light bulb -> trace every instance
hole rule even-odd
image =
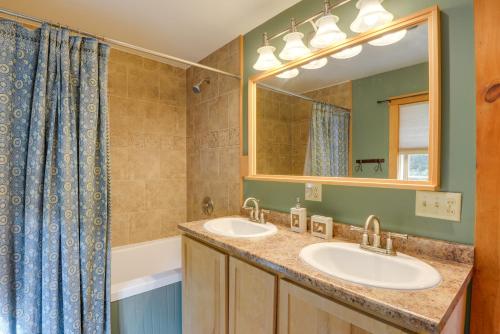
[[[299,73],[299,70],[295,68],[294,69],[290,69],[292,70],[285,71],[275,76],[282,79],[288,79],[296,77]]]
[[[346,59],[354,57],[360,54],[362,50],[362,45],[359,45],[354,47],[345,49],[330,56],[333,58],[340,59]]]
[[[355,6],[360,10],[356,18],[352,23],[350,27],[351,30],[358,33],[364,32],[377,27],[388,23],[392,21],[394,17],[391,13],[386,10],[381,4],[382,0],[359,0]]]
[[[281,65],[281,63],[274,54],[275,49],[273,46],[269,45],[267,33],[265,31],[263,34],[263,45],[257,51],[259,58],[253,66],[254,70],[264,71]]]
[[[310,45],[316,48],[324,48],[332,44],[340,41],[345,40],[347,35],[343,32],[340,29],[337,25],[339,19],[337,16],[330,14],[323,16],[316,21],[317,30],[314,36],[310,41]]]
[[[372,40],[368,42],[370,45],[377,46],[384,46],[388,45],[393,44],[401,40],[405,37],[407,33],[407,32],[408,31],[405,29],[391,33],[386,34],[379,38]]]
[[[254,70],[264,71],[278,66],[282,63],[277,59],[275,55],[274,56],[275,47],[274,47],[270,45],[266,45],[261,47],[256,51],[259,55],[259,57],[257,61],[253,66]]]
[[[286,60],[294,60],[310,53],[310,51],[307,47],[303,42],[302,39],[305,36],[300,32],[294,31],[285,35],[283,39],[286,43],[285,46],[279,55],[280,58]]]

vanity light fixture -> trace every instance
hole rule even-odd
[[[334,15],[330,13],[330,8],[329,1],[327,0],[324,3],[324,14],[313,25],[316,31],[314,37],[311,39],[310,44],[312,47],[320,49],[328,46],[334,43],[345,40],[347,36],[344,32],[341,31],[337,24],[339,17]]]
[[[372,40],[368,42],[370,45],[377,46],[384,46],[388,45],[393,44],[401,40],[405,37],[407,33],[407,29],[403,29],[395,32],[386,34],[379,38]]]
[[[257,61],[253,66],[254,69],[260,71],[264,71],[281,65],[281,63],[278,59],[274,54],[276,48],[270,45],[268,41],[267,33],[263,33],[263,45],[257,51],[259,57]]]
[[[302,68],[310,70],[318,69],[324,67],[328,62],[328,61],[327,57],[322,57],[324,58],[316,59],[306,64],[301,66]],[[311,52],[313,52],[317,50],[317,49],[311,46],[310,47]]]
[[[352,23],[350,27],[352,31],[361,33],[380,26],[389,23],[393,20],[394,16],[384,8],[381,4],[383,0],[358,0],[356,6],[359,10],[358,16],[356,18]],[[368,42],[370,45],[377,46],[384,46],[396,43],[405,37],[407,32],[405,29],[393,33],[389,33],[381,37]]]
[[[349,27],[354,32],[361,33],[380,26],[389,23],[393,20],[394,16],[384,8],[381,4],[383,0],[358,0],[356,7],[360,10],[356,18]]]
[[[327,63],[328,61],[326,57],[321,58],[316,60],[314,60],[306,64],[301,66],[302,68],[310,70],[317,69],[324,67]]]
[[[321,49],[344,40],[348,37],[337,25],[339,18],[331,13],[333,9],[350,2],[352,0],[346,0],[330,5],[329,0],[324,0],[324,7],[321,12],[297,23],[293,17],[291,21],[290,28],[274,35],[269,38],[264,33],[264,43],[257,51],[260,57],[253,66],[254,70],[265,71],[282,64],[274,54],[275,48],[269,44],[269,41],[284,35],[285,46],[278,55],[280,59],[292,61],[310,54],[313,49]],[[394,15],[385,9],[382,5],[383,0],[357,0],[356,6],[359,10],[357,17],[349,27],[353,32],[362,33],[389,23],[393,21]],[[371,46],[385,46],[398,42],[406,36],[407,29],[389,33],[368,42]],[[336,59],[347,59],[357,56],[362,52],[363,46],[358,45],[330,55]],[[304,34],[298,31],[296,27],[307,23],[311,23],[315,30],[309,49],[303,42]],[[328,61],[327,56],[310,62],[300,67],[307,69],[319,69],[326,65]],[[299,69],[293,69],[281,73],[275,76],[285,79],[293,78],[299,74]]]
[[[294,69],[288,70],[281,73],[275,76],[282,79],[290,79],[295,77],[299,74],[299,70],[295,68]]]
[[[283,39],[286,43],[282,51],[280,52],[279,57],[284,60],[294,60],[306,55],[310,53],[310,51],[307,47],[303,42],[302,39],[305,35],[302,33],[297,31],[295,21],[295,19],[291,18],[290,32],[285,35]]]
[[[358,45],[353,47],[345,49],[330,56],[333,58],[338,59],[348,59],[356,56],[360,54],[361,53],[363,48],[362,45]]]

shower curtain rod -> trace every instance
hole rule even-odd
[[[91,37],[101,41],[107,44],[118,46],[124,48],[133,50],[143,54],[149,54],[161,58],[185,64],[191,66],[196,67],[210,71],[240,79],[242,78],[239,75],[224,71],[211,67],[177,57],[141,47],[117,40],[97,35],[56,23],[55,23],[30,16],[5,9],[0,8],[0,13],[10,16],[40,24],[46,23],[55,27],[63,27],[80,35]]]
[[[309,97],[295,93],[291,92],[278,88],[262,83],[257,83],[257,86],[260,86],[276,92],[286,94],[292,96],[309,101],[313,102],[317,102],[315,100]]]

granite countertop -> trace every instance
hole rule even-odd
[[[472,275],[472,263],[468,261],[461,262],[432,257],[420,254],[409,254],[422,260],[436,268],[442,276],[442,281],[437,287],[429,289],[405,291],[368,287],[348,282],[323,273],[304,262],[299,257],[299,253],[302,248],[308,245],[326,241],[319,238],[314,237],[307,233],[300,234],[293,232],[287,227],[277,224],[278,232],[274,235],[265,238],[252,240],[223,237],[206,231],[203,227],[205,220],[179,224],[178,226],[185,234],[222,250],[228,254],[258,265],[269,270],[302,286],[366,312],[404,328],[418,332],[440,333],[463,292],[467,287]],[[347,241],[337,237],[331,241]]]

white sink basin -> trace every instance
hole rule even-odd
[[[304,247],[299,254],[301,259],[317,269],[327,274],[352,282],[368,286],[402,290],[417,290],[431,288],[437,286],[441,281],[441,276],[435,268],[413,257],[399,253],[397,256],[390,256],[373,253],[360,248],[358,244],[350,243],[331,242],[314,244]]]
[[[227,218],[219,218],[208,221],[204,224],[204,228],[208,231],[212,233],[227,237],[240,238],[259,238],[269,236],[275,234],[277,230],[276,226],[269,223],[263,224],[251,222],[248,219],[235,217],[229,217]]]

